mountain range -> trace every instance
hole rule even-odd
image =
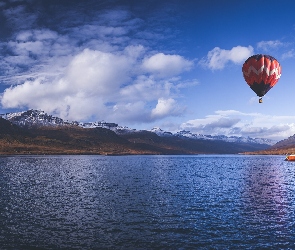
[[[138,130],[120,126],[116,123],[100,122],[88,122],[66,121],[60,118],[49,115],[40,110],[29,110],[24,112],[0,114],[0,154],[106,154],[110,155],[135,154],[227,154],[242,153],[251,151],[264,151],[277,145],[271,140],[256,138],[218,135],[218,136],[194,134],[189,131],[179,131],[175,133],[164,131],[159,128],[154,128],[150,130]]]

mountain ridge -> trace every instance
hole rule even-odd
[[[139,132],[142,130],[131,129],[127,127],[119,126],[118,124],[101,121],[102,122],[87,122],[69,121],[65,121],[61,118],[49,115],[43,111],[39,110],[35,110],[31,109],[31,110],[13,113],[0,114],[0,118],[1,117],[15,124],[24,127],[52,126],[78,126],[84,128],[94,128],[98,127],[105,128],[109,129],[115,132],[116,134],[121,135],[125,133],[130,133]],[[159,128],[152,128],[154,129],[144,131],[149,131],[154,133],[161,137],[168,137],[173,136],[177,137],[194,139],[203,140],[220,140],[228,142],[251,143],[273,145],[276,143],[273,141],[268,139],[244,137],[219,135],[209,135],[195,134],[185,130],[179,131],[175,133],[164,131]]]
[[[294,135],[289,137],[286,139],[280,141],[268,148],[268,149],[256,151],[254,152],[248,152],[245,154],[255,154],[270,155],[268,154],[277,155],[286,155],[295,154],[295,133]]]
[[[188,131],[181,131],[174,133],[164,131],[159,128],[154,128],[150,131],[146,130],[138,130],[120,126],[116,123],[100,122],[89,122],[85,123],[74,121],[65,121],[61,118],[46,114],[43,110],[29,110],[23,112],[0,114],[0,154],[88,154],[115,155],[152,154],[154,155],[165,154],[234,154],[248,151],[263,150],[269,147],[269,145],[260,140],[254,140],[250,138],[218,136],[200,135],[193,134]]]

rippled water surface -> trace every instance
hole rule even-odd
[[[212,155],[210,156],[120,156],[116,157],[102,156],[38,156],[0,157],[0,249],[211,249],[295,249],[295,162],[285,162],[283,156],[270,156]]]

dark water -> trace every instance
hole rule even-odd
[[[123,156],[119,157],[95,156],[74,156],[0,157],[0,249],[239,249],[295,249],[295,162],[285,162],[283,156]]]

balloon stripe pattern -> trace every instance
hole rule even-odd
[[[254,55],[248,58],[243,65],[242,70],[244,78],[247,83],[254,92],[260,97],[264,96],[273,86],[277,83],[281,76],[281,67],[278,61],[274,57],[267,55],[257,54],[259,55]]]

